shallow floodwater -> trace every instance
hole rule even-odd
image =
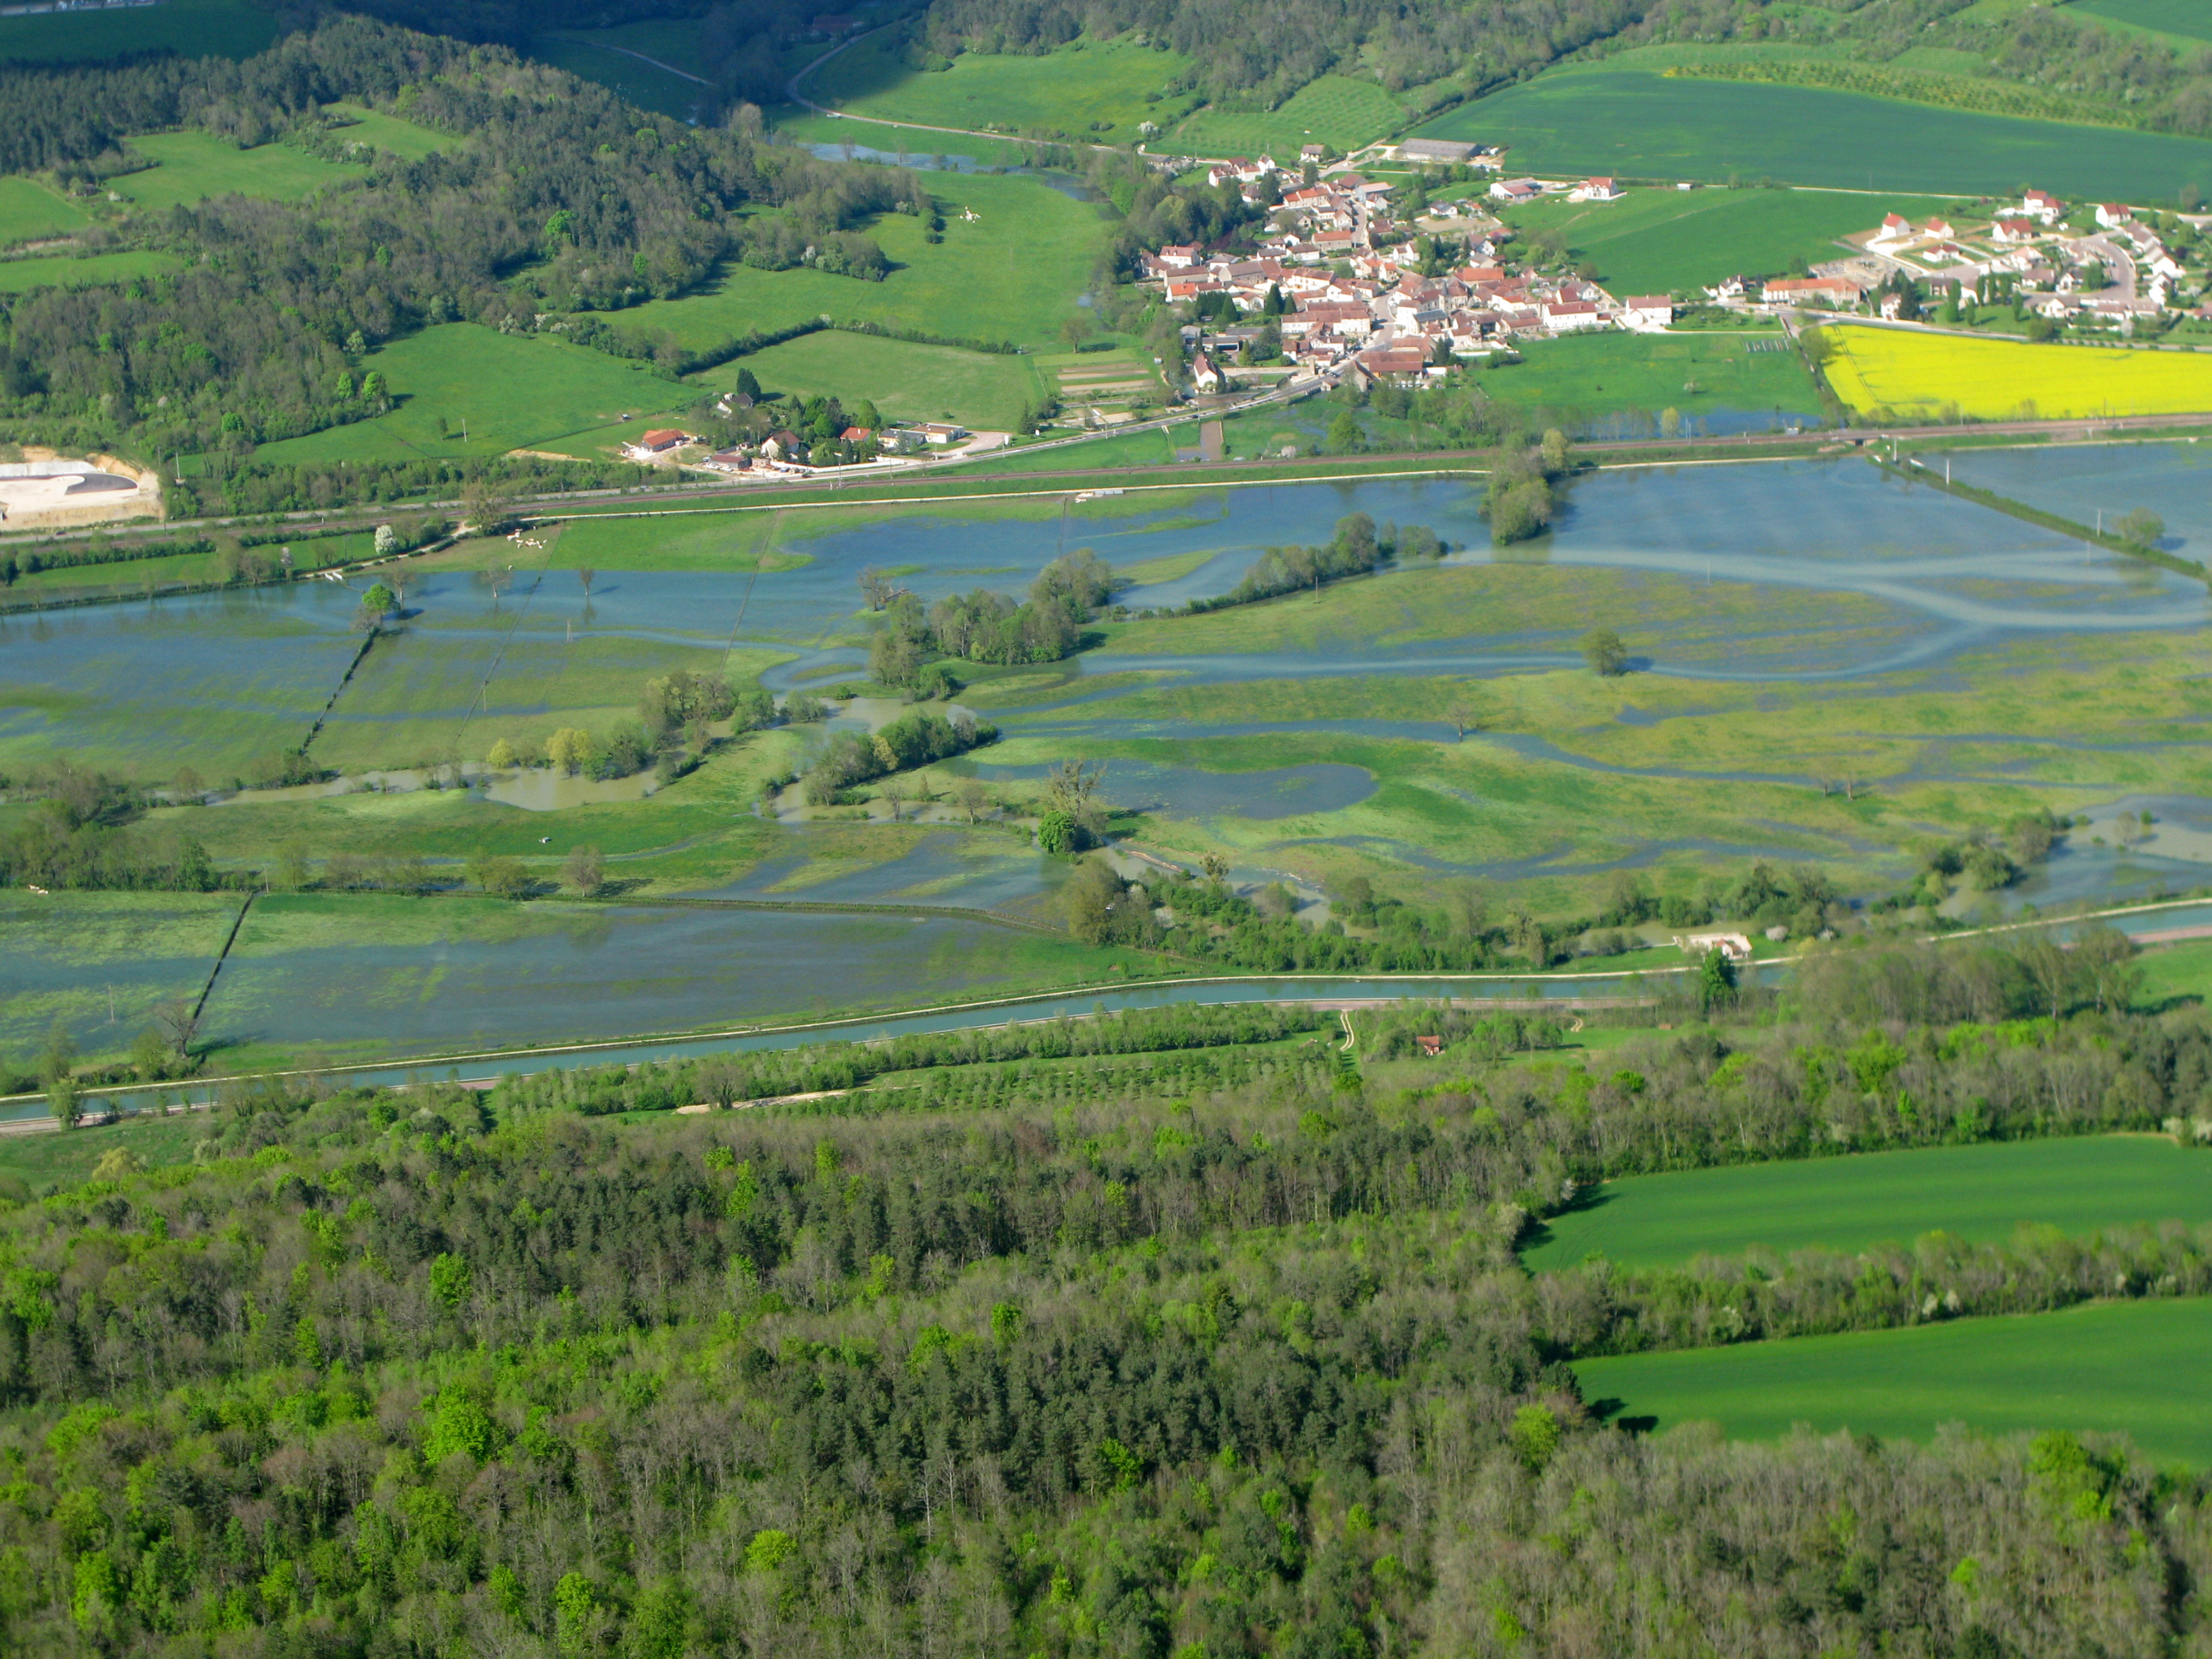
[[[1960,452],[1929,463],[1937,471],[1948,463],[1955,479],[2094,527],[2100,517],[2108,528],[2130,511],[2147,507],[2163,519],[2166,532],[2162,550],[2199,562],[2212,557],[2212,446],[2185,441],[2135,443]]]

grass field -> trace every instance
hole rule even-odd
[[[275,142],[245,150],[205,132],[185,131],[132,137],[131,147],[160,163],[155,167],[112,179],[110,188],[142,210],[159,210],[229,193],[289,201],[302,199],[334,183],[358,176],[360,170],[349,164],[329,162]]]
[[[754,373],[764,390],[806,396],[835,394],[848,407],[862,398],[872,398],[885,416],[895,420],[939,420],[949,416],[981,430],[1011,428],[1024,408],[1041,403],[1047,393],[1030,357],[975,352],[842,331],[822,331],[775,345],[697,377],[699,383],[719,389],[732,386],[740,368]]]
[[[1954,407],[1970,417],[1992,419],[2148,414],[2212,410],[2212,353],[2146,351],[2112,347],[2039,345],[1863,327],[1840,327],[1824,331],[1834,353],[1824,368],[1835,393],[1855,410],[1934,416]]]
[[[2045,1430],[2124,1432],[2156,1462],[2212,1465],[2212,1417],[2201,1407],[2203,1357],[2212,1351],[2212,1301],[2185,1300],[2101,1304],[2052,1314],[1969,1320],[1892,1332],[1863,1333],[1583,1361],[1574,1366],[1586,1400],[1620,1401],[1622,1416],[1656,1418],[1660,1429],[1686,1421],[1715,1420],[1734,1438],[1776,1438],[1802,1422],[1819,1433],[1846,1429],[1885,1437],[1926,1440],[1940,1425],[1956,1421],[1991,1434]]]
[[[550,568],[571,570],[586,566],[602,570],[749,570],[766,568],[788,568],[805,562],[806,555],[770,550],[779,540],[779,515],[767,511],[691,515],[672,518],[579,520],[563,526],[550,552]]]
[[[1011,341],[1023,345],[1054,343],[1089,283],[1097,252],[1109,232],[1096,205],[1076,201],[1033,178],[931,173],[927,187],[948,205],[943,243],[928,245],[921,222],[907,215],[883,215],[869,230],[896,267],[882,283],[870,283],[804,269],[774,272],[732,264],[702,292],[673,300],[650,301],[621,313],[623,326],[649,333],[665,331],[688,348],[702,349],[752,328],[772,330],[822,314],[917,329],[946,337]],[[959,216],[963,205],[980,216],[972,222]]]
[[[0,246],[68,234],[83,228],[89,221],[76,206],[33,180],[19,177],[0,177]]]
[[[261,447],[259,458],[281,462],[491,455],[590,430],[641,412],[673,409],[696,401],[697,391],[660,378],[623,361],[544,335],[504,335],[478,324],[459,323],[433,326],[376,350],[367,363],[384,374],[401,404],[383,416]]]
[[[1950,111],[1825,89],[1663,76],[1637,66],[1632,52],[1597,67],[1543,76],[1449,112],[1419,130],[1421,136],[1510,145],[1507,166],[1516,173],[1613,173],[1623,176],[1717,181],[1739,178],[1844,188],[1978,195],[2011,192],[2029,179],[2063,196],[2172,200],[2186,184],[2212,195],[2212,143],[2203,140]]]
[[[1656,416],[1670,406],[1686,416],[1706,417],[1719,410],[1763,411],[1777,409],[1818,416],[1819,398],[1799,356],[1790,349],[1773,349],[1775,337],[1695,333],[1650,335],[1612,332],[1523,344],[1523,362],[1486,372],[1479,381],[1486,395],[1528,409],[1541,407],[1586,418],[1627,410]],[[1771,349],[1749,350],[1753,343]]]
[[[946,127],[1054,132],[1077,142],[1134,142],[1140,122],[1165,122],[1183,108],[1187,100],[1146,103],[1146,94],[1159,94],[1185,71],[1188,62],[1178,54],[1121,40],[1079,40],[1042,56],[964,53],[946,71],[922,72],[909,68],[880,40],[864,40],[834,58],[801,88],[817,101],[857,115]],[[909,141],[920,148],[947,141],[917,133]]]
[[[2212,1000],[2212,940],[2197,940],[2148,951],[2140,961],[2144,975],[2142,1002],[2154,1006],[2184,999]]]
[[[0,1181],[21,1180],[33,1194],[82,1185],[102,1157],[116,1148],[126,1148],[149,1169],[191,1163],[195,1144],[216,1133],[206,1113],[194,1113],[166,1118],[133,1117],[112,1125],[81,1127],[74,1132],[0,1136]]]
[[[369,108],[343,104],[332,106],[334,111],[351,118],[351,125],[338,131],[337,137],[349,142],[366,143],[408,161],[420,161],[434,154],[459,148],[461,139]]]
[[[1786,271],[1794,258],[1811,263],[1843,257],[1837,238],[1876,226],[1886,211],[1920,220],[1955,205],[1948,198],[1917,197],[1876,198],[1820,191],[1749,189],[1634,190],[1619,202],[1576,204],[1557,195],[1508,212],[1505,219],[1522,233],[1558,228],[1575,258],[1595,263],[1601,279],[1619,294],[1674,293],[1708,284],[1735,274],[1765,275]]]
[[[1700,1254],[1734,1255],[1755,1248],[1784,1253],[1808,1246],[1846,1252],[1884,1242],[1905,1242],[1937,1228],[1969,1240],[2003,1240],[2020,1224],[2049,1224],[2076,1236],[2114,1225],[2178,1219],[2198,1224],[2212,1218],[2212,1158],[2157,1138],[2115,1136],[1925,1149],[1639,1176],[1606,1183],[1584,1206],[1554,1218],[1524,1258],[1533,1271],[1555,1270],[1595,1255],[1631,1267],[1680,1263]]]
[[[250,0],[166,0],[161,6],[0,18],[0,62],[88,61],[172,51],[182,57],[248,58],[265,49],[276,37],[276,22],[271,10]]]
[[[615,48],[628,42],[624,30],[569,31],[532,38],[529,55],[553,66],[606,87],[633,104],[682,120],[690,118],[709,88]],[[629,51],[646,51],[648,57],[660,55],[642,46],[630,46]],[[679,65],[687,60],[683,55],[666,59]]]
[[[1406,117],[1398,100],[1374,82],[1328,74],[1311,82],[1275,110],[1255,113],[1201,109],[1173,131],[1164,142],[1180,152],[1220,157],[1272,153],[1279,164],[1294,165],[1302,145],[1316,141],[1346,152],[1386,136]]]
[[[2181,41],[2212,42],[2212,13],[2198,0],[2073,0],[2063,6],[2061,15],[2090,21],[2166,35]]]
[[[105,285],[182,268],[175,257],[154,251],[136,250],[78,258],[54,257],[0,261],[0,293],[17,294],[50,286],[79,288]]]

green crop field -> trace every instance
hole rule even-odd
[[[261,447],[259,458],[280,462],[493,455],[604,426],[643,411],[665,410],[696,401],[696,391],[646,372],[641,367],[544,335],[504,335],[478,324],[461,323],[434,326],[381,348],[370,357],[368,366],[384,374],[401,404],[383,416]]]
[[[1553,1219],[1525,1259],[1533,1270],[1557,1269],[1595,1255],[1632,1267],[1678,1263],[1700,1254],[1735,1255],[1756,1247],[1781,1253],[1811,1246],[1846,1252],[1882,1242],[1903,1242],[1938,1229],[1969,1240],[2002,1240],[2021,1224],[2048,1224],[2077,1235],[2114,1225],[2178,1219],[2195,1224],[2212,1220],[2212,1158],[2159,1138],[2114,1136],[1924,1149],[1639,1176],[1606,1183],[1583,1206]]]
[[[1146,103],[1146,94],[1160,93],[1185,72],[1188,61],[1177,53],[1132,44],[1127,39],[1102,42],[1082,39],[1042,56],[963,53],[946,71],[924,72],[910,69],[880,40],[864,40],[832,59],[801,87],[816,101],[860,116],[945,127],[1054,132],[1079,142],[1133,143],[1139,123],[1170,119],[1188,101]],[[918,133],[908,140],[917,148],[945,146],[945,137]]]
[[[1520,349],[1525,361],[1485,372],[1480,383],[1487,395],[1530,410],[1542,408],[1580,418],[1630,410],[1656,416],[1670,406],[1686,416],[1703,416],[1721,410],[1757,412],[1776,410],[1818,416],[1818,396],[1799,355],[1775,337],[1693,333],[1653,335],[1608,332],[1525,343]],[[1751,350],[1753,343],[1770,349]]]
[[[732,385],[740,367],[755,374],[764,391],[806,397],[832,393],[849,406],[863,398],[872,398],[884,416],[895,420],[939,420],[949,416],[980,430],[1011,428],[1025,406],[1034,407],[1048,395],[1030,357],[989,354],[834,331],[807,335],[762,350],[696,379],[717,389]]]
[[[2029,179],[2063,196],[2172,199],[2188,184],[2212,195],[2212,141],[1958,112],[1825,89],[1663,76],[1632,64],[1629,55],[1601,66],[1543,76],[1455,109],[1419,130],[1421,136],[1510,145],[1506,165],[1514,173],[1610,173],[1627,177],[1717,180],[1764,179],[1843,188],[1978,195],[2010,192]]]
[[[2198,0],[2074,0],[2063,6],[2062,15],[2083,21],[2168,35],[2182,41],[2212,42],[2212,12]]]
[[[51,191],[27,178],[0,177],[0,246],[67,234],[83,228],[89,222],[82,211]]]
[[[1739,190],[1637,190],[1613,203],[1571,203],[1563,196],[1549,198],[1504,216],[1522,234],[1555,228],[1564,234],[1572,257],[1595,264],[1600,279],[1618,294],[1666,294],[1693,289],[1736,274],[1765,275],[1786,271],[1794,258],[1813,263],[1844,256],[1838,237],[1876,227],[1887,211],[1920,220],[1956,206],[1949,198],[1923,197],[1875,198],[1810,191],[1747,188]]]
[[[2201,1407],[2204,1356],[2212,1351],[2212,1301],[2193,1300],[2100,1304],[2057,1313],[1970,1320],[1897,1331],[1854,1334],[1582,1361],[1574,1366],[1586,1400],[1620,1401],[1622,1416],[1656,1418],[1660,1429],[1686,1421],[1713,1420],[1735,1438],[1777,1438],[1801,1422],[1820,1433],[1847,1429],[1886,1437],[1926,1440],[1940,1425],[1958,1421],[1990,1433],[2051,1430],[2124,1432],[2157,1462],[2212,1465],[2212,1418]]]
[[[768,271],[733,263],[701,294],[641,305],[621,313],[623,325],[647,334],[665,331],[689,349],[703,349],[750,329],[772,330],[826,313],[840,320],[875,321],[946,337],[1034,344],[1054,342],[1086,286],[1109,229],[1094,204],[1080,203],[1031,178],[931,173],[927,188],[947,205],[943,243],[927,244],[923,223],[908,215],[883,215],[869,230],[896,267],[879,283],[805,270]],[[973,222],[960,216],[963,206],[978,214]]]
[[[230,193],[290,201],[302,199],[332,184],[359,176],[362,170],[348,164],[329,162],[276,142],[245,150],[205,132],[186,131],[132,137],[130,147],[160,163],[155,167],[112,179],[109,187],[140,210],[157,210]]]
[[[276,21],[271,9],[252,0],[167,0],[156,6],[0,18],[0,62],[87,62],[138,54],[172,52],[185,57],[217,56],[244,59],[265,49],[276,37]]]
[[[136,250],[128,252],[72,258],[64,256],[0,261],[0,293],[18,294],[49,286],[79,288],[105,285],[182,268],[179,260],[172,255],[153,251]]]
[[[1318,142],[1346,152],[1388,136],[1405,118],[1406,112],[1397,99],[1373,82],[1330,74],[1312,82],[1273,112],[1244,112],[1202,108],[1174,131],[1164,142],[1180,152],[1220,157],[1270,153],[1282,165],[1294,166],[1301,145]]]

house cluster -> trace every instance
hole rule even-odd
[[[1595,283],[1571,276],[1511,276],[1498,260],[1509,232],[1483,214],[1460,225],[1431,211],[1417,225],[1403,222],[1392,199],[1394,186],[1347,172],[1284,191],[1254,254],[1209,256],[1196,246],[1170,246],[1141,257],[1144,280],[1158,283],[1169,301],[1219,313],[1219,295],[1247,324],[1275,313],[1285,359],[1295,368],[1335,373],[1356,362],[1369,375],[1412,376],[1511,347],[1516,340],[1606,328],[1663,329],[1673,320],[1672,301],[1665,295],[1618,299]],[[1249,325],[1218,329],[1194,363],[1194,383],[1201,392],[1221,388],[1221,359],[1240,356],[1260,331]],[[1465,239],[1462,264],[1436,275],[1424,275],[1418,236],[1425,228]],[[1612,179],[1592,179],[1583,186],[1613,191]]]
[[[1916,222],[1893,211],[1873,230],[1846,239],[1863,252],[1815,269],[1808,276],[1753,284],[1736,277],[1707,290],[1717,302],[1758,309],[1803,305],[1827,310],[1869,310],[1895,319],[1905,308],[1894,279],[1901,277],[1936,293],[2014,294],[2031,311],[2053,319],[2130,327],[2136,319],[2189,307],[2199,295],[2184,293],[2185,285],[2202,287],[2157,232],[2122,204],[2099,204],[2088,213],[2069,216],[2066,204],[2045,191],[2031,189],[1985,222],[1943,214]]]
[[[709,452],[707,440],[678,428],[651,429],[622,449],[624,459],[641,463],[698,469],[732,477],[803,476],[823,470],[811,460],[816,447],[807,437],[784,428],[771,429],[757,441]],[[896,465],[905,458],[955,447],[973,437],[968,428],[946,421],[890,427],[881,432],[858,426],[848,426],[835,440],[841,454],[848,452],[864,462]],[[732,413],[731,400],[724,398],[722,413]]]

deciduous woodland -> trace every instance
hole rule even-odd
[[[1725,1443],[1692,1429],[1641,1437],[1577,1383],[1582,1356],[2059,1308],[2095,1297],[2177,1297],[2212,1289],[2212,1239],[2172,1228],[1974,1248],[1933,1234],[1910,1249],[1633,1273],[1524,1271],[1516,1246],[1590,1182],[1638,1171],[2014,1137],[2148,1129],[2203,1108],[2212,1049],[2202,1018],[2072,1013],[2033,1018],[2035,965],[1994,950],[1969,958],[1889,954],[1819,977],[1781,1018],[1751,1007],[1693,1032],[1633,1031],[1603,1053],[1513,1054],[1562,1038],[1430,1015],[1457,1056],[1425,1087],[1384,1089],[1310,1014],[1204,1009],[512,1079],[489,1093],[232,1086],[187,1165],[147,1171],[121,1142],[89,1181],[0,1212],[0,1641],[9,1653],[1297,1655],[2185,1651],[2212,1525],[2196,1477],[2159,1474],[2112,1436]],[[684,1120],[654,1109],[857,1087],[859,1095]],[[1359,1024],[1378,1055],[1420,1011]]]

